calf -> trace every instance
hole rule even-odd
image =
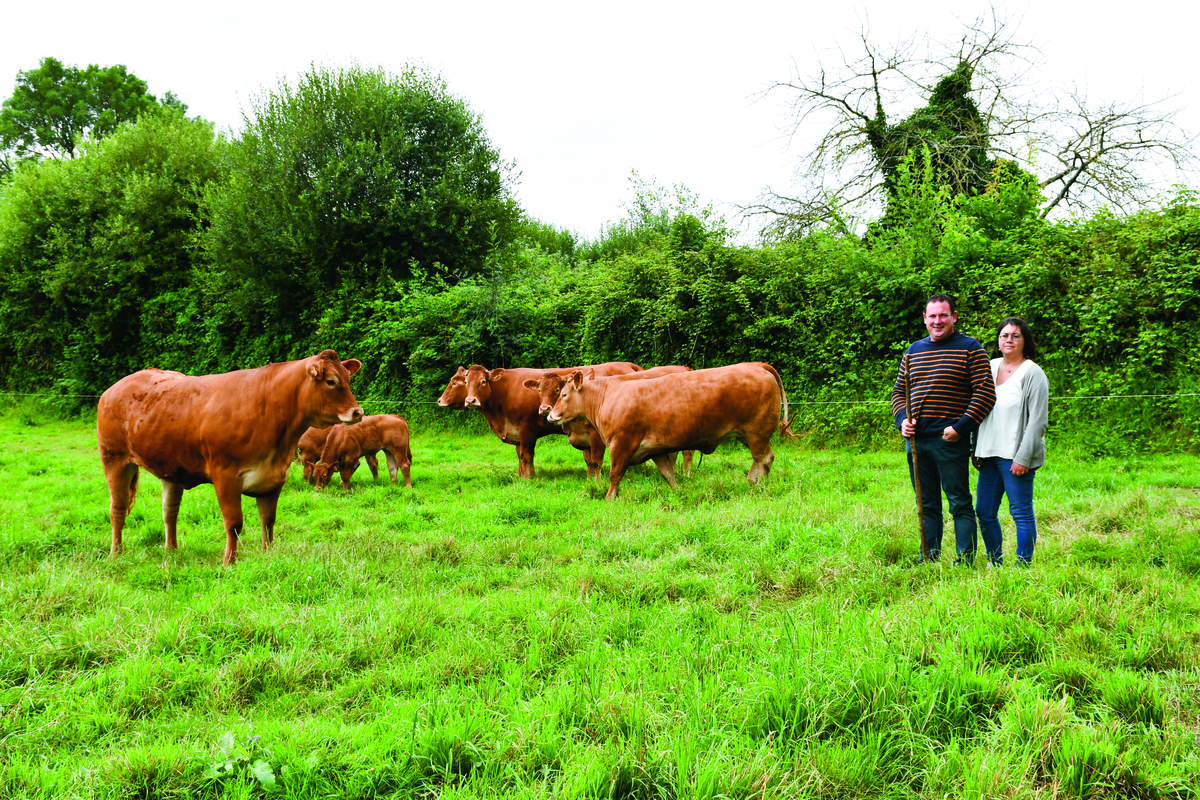
[[[264,550],[272,541],[278,498],[302,433],[310,427],[359,422],[363,414],[349,387],[350,378],[362,366],[358,360],[341,361],[332,349],[310,358],[217,375],[192,376],[149,368],[125,377],[104,392],[97,406],[98,446],[110,494],[112,555],[121,551],[123,525],[136,494],[140,466],[162,480],[166,550],[177,548],[176,523],[183,491],[205,483],[213,484],[227,534],[223,563],[234,564],[243,521],[241,494],[257,498]]]
[[[352,426],[336,426],[332,428],[318,462],[313,469],[314,484],[317,489],[322,489],[328,484],[332,472],[340,472],[343,490],[348,490],[351,476],[357,468],[359,459],[364,456],[371,460],[380,449],[384,452],[392,485],[397,483],[397,468],[403,474],[405,487],[412,488],[410,473],[412,455],[409,443],[409,429],[405,420],[398,415],[374,415],[364,417],[359,424]]]
[[[710,455],[721,443],[737,438],[749,447],[753,461],[747,480],[753,485],[769,472],[774,456],[769,442],[780,422],[780,404],[787,420],[787,399],[779,373],[767,363],[754,362],[668,375],[652,380],[596,379],[580,370],[571,373],[547,419],[552,422],[564,422],[581,417],[591,421],[608,445],[611,454],[610,487],[605,499],[614,499],[627,467],[653,459],[670,486],[675,487],[674,476],[664,469],[660,455],[689,448]]]
[[[320,458],[327,439],[334,426],[322,428],[310,428],[300,437],[297,455],[302,465],[302,474],[304,482],[314,485],[313,470]],[[378,480],[378,462],[376,452],[364,453],[364,458],[371,472],[374,479]]]

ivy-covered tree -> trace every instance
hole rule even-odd
[[[1149,201],[1163,188],[1152,181],[1159,167],[1174,168],[1182,177],[1193,164],[1193,136],[1175,123],[1176,112],[1160,102],[1094,104],[1077,91],[1044,86],[1033,89],[1030,74],[1041,57],[1036,48],[1018,38],[1012,25],[993,15],[968,26],[960,40],[946,47],[917,36],[893,46],[879,46],[863,32],[856,53],[842,51],[843,63],[776,84],[767,91],[788,93],[792,101],[788,125],[794,138],[815,142],[802,160],[797,190],[785,194],[766,189],[762,202],[743,210],[767,217],[767,232],[785,237],[825,223],[846,226],[845,212],[866,205],[869,214],[882,205],[892,217],[896,169],[906,156],[928,150],[937,180],[952,193],[969,197],[997,181],[996,170],[1037,173],[1036,183],[1048,198],[1041,211],[1044,217],[1056,208],[1093,209],[1104,204],[1131,210]],[[896,123],[896,107],[919,108]]]
[[[10,151],[16,160],[39,156],[71,157],[76,154],[79,141],[88,135],[98,138],[111,134],[122,122],[133,121],[141,114],[156,108],[161,104],[148,90],[146,82],[129,73],[124,65],[103,67],[93,64],[84,69],[64,64],[54,57],[42,59],[38,68],[19,72],[13,95],[0,106],[0,149]],[[184,112],[187,108],[172,93],[167,93],[162,103]]]

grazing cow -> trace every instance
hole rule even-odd
[[[104,392],[97,406],[98,445],[109,489],[113,555],[122,550],[122,529],[137,488],[140,466],[163,481],[163,513],[167,550],[177,549],[176,523],[183,490],[211,482],[225,523],[226,541],[223,563],[234,564],[243,521],[241,494],[257,498],[264,550],[272,541],[278,498],[302,433],[309,427],[358,422],[364,414],[349,388],[350,377],[362,366],[358,360],[341,361],[332,349],[306,359],[216,375],[192,376],[149,368],[125,377]]]
[[[397,483],[397,467],[403,475],[405,487],[412,488],[410,473],[412,455],[409,443],[409,429],[405,419],[396,415],[371,415],[363,418],[358,424],[351,426],[333,426],[319,460],[313,469],[314,484],[317,489],[322,489],[328,484],[331,474],[336,471],[341,475],[343,490],[348,490],[351,476],[357,468],[359,459],[364,456],[371,460],[380,449],[384,451],[392,485]]]
[[[297,455],[301,462],[303,481],[314,486],[313,469],[319,461],[327,439],[334,426],[322,428],[309,428],[300,438]],[[375,452],[364,453],[364,458],[371,472],[374,479],[378,480],[378,460]]]
[[[539,378],[546,370],[498,368],[490,371],[479,365],[474,365],[465,371],[465,386],[464,407],[480,409],[494,434],[504,442],[517,446],[519,463],[518,475],[523,478],[534,478],[534,451],[536,440],[546,435],[566,433],[560,425],[549,423],[538,412],[538,395],[526,390],[523,384],[525,380]],[[603,456],[603,444],[598,435],[567,434],[572,445],[583,452],[589,473],[599,469],[598,457]],[[590,368],[603,375],[616,375],[641,371],[641,366],[627,362],[609,362],[591,367],[570,368],[563,371]],[[443,394],[447,406],[459,390],[456,386],[457,373]]]
[[[610,450],[610,487],[605,499],[614,499],[627,467],[653,458],[666,481],[674,488],[673,474],[665,470],[660,455],[687,448],[711,454],[719,444],[736,438],[748,446],[754,459],[747,478],[752,485],[769,472],[774,456],[769,442],[780,421],[780,403],[787,421],[787,400],[780,375],[767,363],[755,362],[667,375],[652,380],[592,379],[591,374],[578,370],[571,374],[546,420],[562,423],[583,416],[599,430]]]
[[[527,380],[523,383],[526,388],[538,393],[539,404],[538,413],[544,417],[549,414],[562,389],[566,384],[570,371],[547,371],[537,380]],[[667,365],[618,376],[612,379],[621,381],[652,379],[664,375],[691,371],[690,367],[674,365]],[[562,424],[563,429],[570,436],[574,435],[578,440],[587,435],[589,441],[595,437],[595,428],[584,418],[580,417]],[[593,462],[589,460],[589,478],[602,476],[601,469],[605,445],[601,436],[598,445],[593,445],[591,455],[595,462],[595,469],[593,475]],[[691,450],[684,450],[683,457],[685,474],[689,475],[695,453]],[[670,457],[670,467],[673,479],[675,457],[672,453]]]

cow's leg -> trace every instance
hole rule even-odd
[[[273,542],[273,528],[275,524],[278,500],[282,487],[272,493],[256,497],[262,532],[262,545],[264,552]]]
[[[683,465],[683,469],[685,477],[690,477],[690,473],[693,463],[695,450],[682,450]]]
[[[232,565],[236,561],[238,541],[244,522],[241,504],[241,494],[239,482],[236,478],[231,480],[214,476],[214,488],[224,524],[226,535],[226,545],[223,558],[223,564]]]
[[[652,457],[653,460],[660,474],[667,482],[672,489],[678,487],[674,474],[674,467],[677,456],[677,452],[673,452],[668,454],[662,454]]]
[[[314,485],[315,483],[313,472],[314,472],[315,462],[306,460],[302,462],[303,466],[303,480],[310,485]]]
[[[177,533],[177,520],[184,489],[182,485],[163,480],[162,508],[165,531],[165,550],[170,551],[178,549],[176,531]]]
[[[412,456],[411,449],[406,446],[404,455],[399,464],[406,488],[412,489],[412,485],[410,471],[412,460]]]
[[[378,456],[376,452],[363,454],[374,480],[378,480],[379,476]],[[391,470],[389,465],[389,472],[392,478],[392,482],[395,483],[395,475],[394,470]]]
[[[349,489],[351,477],[358,467],[360,462],[357,459],[350,463],[342,465],[340,472],[342,480],[342,487],[343,491],[348,491]]]
[[[589,432],[589,439],[590,449],[584,454],[588,461],[588,477],[598,479],[602,478],[602,468],[605,449],[605,445],[603,439],[600,435],[598,430],[593,427]]]
[[[397,482],[397,461],[396,457],[390,449],[385,449],[384,452],[385,458],[390,481],[394,486]]]
[[[520,440],[518,446],[519,470],[519,477],[524,478],[534,478],[534,456],[536,441],[536,436],[521,430]]]
[[[610,461],[610,487],[605,497],[606,500],[614,500],[618,494],[619,485],[626,471],[633,449],[625,447],[619,442],[614,441],[609,443]]]
[[[106,478],[110,493],[110,519],[112,534],[110,555],[115,556],[123,550],[122,535],[123,527],[130,509],[135,499],[138,476],[138,468],[136,464],[129,462],[104,463]]]

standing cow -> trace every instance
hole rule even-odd
[[[358,424],[351,426],[333,426],[319,459],[313,470],[314,486],[322,490],[328,483],[333,472],[340,472],[343,490],[348,490],[351,476],[357,468],[359,459],[365,456],[370,461],[375,459],[375,455],[380,449],[384,452],[392,485],[397,483],[397,468],[402,474],[406,488],[412,488],[410,473],[412,458],[409,429],[405,420],[397,415],[371,415],[363,418]],[[372,470],[377,479],[377,472]]]
[[[539,378],[546,370],[516,368],[510,369],[498,368],[490,371],[478,364],[466,369],[460,367],[437,402],[444,407],[455,407],[459,397],[464,408],[476,408],[484,415],[493,433],[505,443],[516,445],[518,450],[518,475],[523,478],[534,478],[533,458],[536,440],[547,435],[567,433],[572,445],[583,452],[589,473],[599,469],[598,459],[603,457],[603,445],[598,435],[589,436],[585,433],[568,433],[560,425],[547,422],[538,412],[538,396],[524,388],[524,380]],[[604,375],[616,375],[639,371],[642,367],[628,362],[609,362],[591,367],[579,367],[561,371],[591,368]]]
[[[298,444],[298,457],[301,462],[303,480],[310,485],[314,485],[313,471],[319,461],[327,439],[336,425],[322,428],[309,428],[301,437]],[[364,458],[371,472],[374,479],[378,480],[378,461],[375,452],[364,454]]]
[[[539,415],[548,416],[572,371],[547,371],[537,380],[526,380],[523,386],[539,395]],[[586,418],[580,417],[563,423],[562,427],[569,437],[573,435],[580,439],[586,436],[592,443],[588,478],[602,478],[602,463],[605,446],[604,440]],[[689,366],[667,365],[613,377],[610,379],[623,381],[653,379],[665,375],[692,371]],[[683,454],[684,473],[689,476],[695,451],[685,450]],[[673,483],[675,455],[671,454],[669,462],[671,475],[668,481]]]
[[[213,485],[226,530],[225,565],[235,563],[239,535],[243,527],[242,494],[257,498],[264,550],[272,541],[278,498],[302,433],[310,427],[359,422],[364,414],[350,390],[350,377],[362,367],[358,360],[341,361],[332,349],[310,358],[218,375],[192,376],[149,368],[125,377],[104,392],[97,407],[98,445],[109,489],[113,555],[122,550],[122,528],[136,493],[140,466],[162,480],[166,550],[177,549],[176,523],[183,491],[208,482]]]
[[[600,431],[610,450],[610,487],[605,499],[615,499],[626,468],[653,458],[665,480],[674,488],[673,476],[663,469],[661,454],[692,448],[710,455],[720,444],[735,438],[747,445],[753,460],[747,479],[752,485],[769,472],[774,456],[769,442],[780,422],[781,404],[787,420],[787,400],[780,376],[770,364],[754,362],[669,375],[652,380],[593,379],[592,374],[577,370],[570,375],[547,419],[552,422],[564,422],[584,416]]]

